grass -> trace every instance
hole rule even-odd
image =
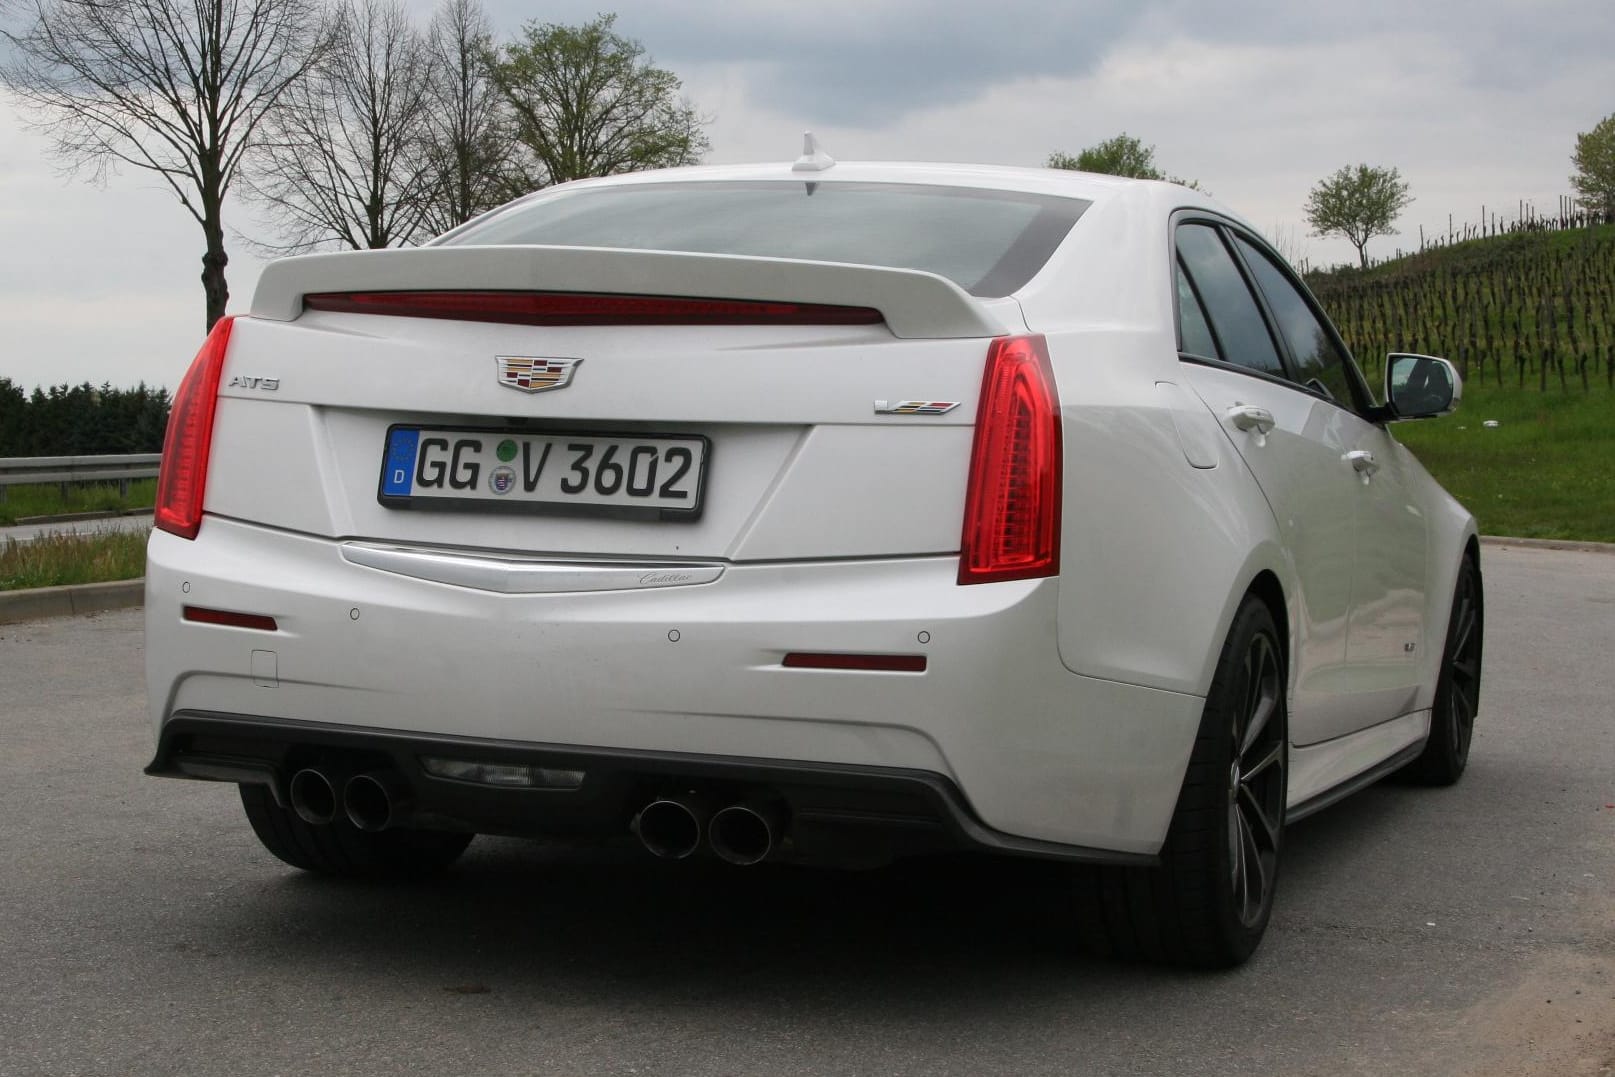
[[[0,591],[132,579],[144,576],[148,528],[132,531],[113,531],[74,535],[55,533],[27,542],[7,539],[0,548]]]
[[[1615,542],[1615,391],[1595,385],[1590,392],[1524,389],[1470,384],[1458,413],[1444,419],[1397,424],[1393,431],[1435,477],[1476,516],[1481,534]],[[1485,427],[1486,420],[1496,420],[1497,427]]]
[[[5,500],[0,501],[0,526],[14,524],[17,519],[26,517],[104,511],[120,512],[125,510],[149,508],[155,504],[156,479],[132,480],[128,497],[120,496],[117,484],[69,484],[65,500],[58,484],[44,484],[7,486]]]

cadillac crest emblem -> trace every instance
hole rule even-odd
[[[502,386],[524,392],[533,393],[563,388],[569,384],[577,367],[582,363],[583,359],[515,356],[496,356],[497,379]]]

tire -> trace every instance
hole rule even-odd
[[[474,834],[392,828],[377,832],[363,832],[342,817],[325,826],[307,823],[289,808],[279,806],[266,785],[244,784],[239,786],[241,800],[251,826],[265,849],[287,864],[311,872],[335,877],[394,878],[425,875],[447,868],[464,852]]]
[[[1108,868],[1080,870],[1077,880],[1078,931],[1084,949],[1101,956],[1150,960],[1206,968],[1232,967],[1248,960],[1262,938],[1271,914],[1283,830],[1287,783],[1286,675],[1280,636],[1271,613],[1261,600],[1248,596],[1236,615],[1219,659],[1178,802],[1156,868]]]
[[[1481,676],[1484,619],[1482,582],[1478,567],[1472,557],[1466,555],[1458,574],[1431,715],[1431,728],[1422,753],[1404,770],[1408,777],[1420,783],[1435,786],[1448,786],[1457,782],[1466,768],[1478,707]]]

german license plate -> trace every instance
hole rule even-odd
[[[454,508],[662,518],[692,518],[700,512],[708,444],[704,437],[500,431],[394,426],[388,430],[383,453],[378,500],[392,508]]]

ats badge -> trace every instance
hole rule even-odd
[[[533,393],[563,388],[569,384],[577,367],[582,363],[583,359],[509,356],[497,356],[496,361],[498,382],[505,387],[528,393]]]

